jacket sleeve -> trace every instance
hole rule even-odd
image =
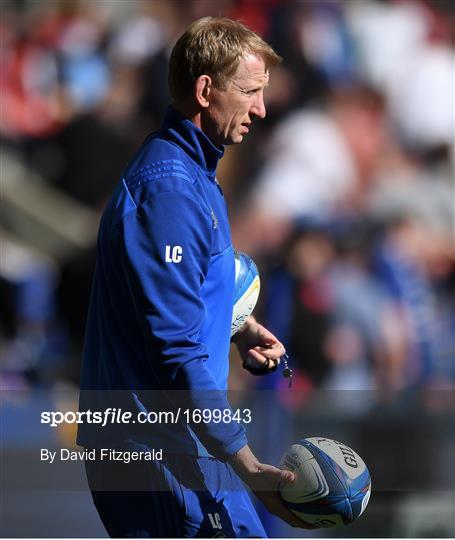
[[[204,307],[201,297],[201,290],[210,262],[212,223],[210,215],[202,208],[197,200],[188,194],[175,191],[154,194],[123,219],[123,237],[120,245],[122,265],[143,333],[147,349],[154,352],[148,360],[155,380],[162,390],[184,391],[187,405],[192,409],[231,409],[224,392],[220,390],[206,363],[208,351],[199,338],[204,318]],[[238,423],[201,423],[190,425],[209,452],[222,459],[242,448],[247,442],[244,428]]]

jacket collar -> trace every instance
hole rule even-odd
[[[166,135],[166,138],[171,140],[180,147],[203,169],[211,176],[215,176],[217,166],[219,159],[224,155],[224,146],[217,148],[210,140],[203,131],[198,128],[193,122],[185,117],[178,111],[173,106],[169,106],[164,119],[161,129]]]

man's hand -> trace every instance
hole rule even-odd
[[[233,455],[229,462],[240,477],[251,489],[271,514],[275,515],[280,518],[293,527],[297,527],[307,529],[313,529],[314,526],[301,520],[290,511],[285,505],[279,494],[279,490],[285,485],[294,481],[294,474],[290,471],[282,470],[271,465],[263,464],[259,462],[252,452],[248,445],[247,445]]]
[[[281,358],[286,352],[282,343],[269,331],[255,320],[254,317],[250,316],[242,329],[234,336],[233,340],[236,344],[246,369],[250,368],[273,371],[275,367],[279,364]]]

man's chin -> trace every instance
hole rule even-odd
[[[237,135],[236,137],[231,139],[227,142],[224,144],[228,145],[232,145],[241,143],[243,141],[244,137],[243,135]]]

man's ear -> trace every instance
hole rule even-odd
[[[200,75],[196,80],[194,86],[194,96],[196,100],[201,107],[206,108],[209,106],[209,98],[210,92],[212,85],[212,81],[210,76],[206,75]]]

